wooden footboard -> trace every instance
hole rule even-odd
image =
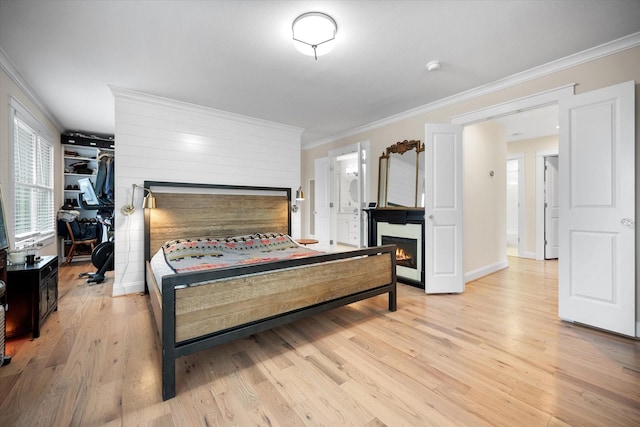
[[[240,338],[334,308],[384,293],[389,293],[389,311],[396,311],[395,246],[391,245],[345,252],[319,255],[312,257],[239,267],[234,267],[206,272],[176,274],[162,280],[162,293],[155,282],[147,262],[147,279],[151,303],[162,342],[162,362],[163,400],[175,397],[175,360],[182,356],[229,341]],[[180,287],[191,283],[203,283],[196,286]]]

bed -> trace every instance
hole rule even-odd
[[[167,242],[205,238],[225,242],[232,236],[241,241],[258,233],[273,236],[291,236],[291,188],[231,186],[145,181],[144,187],[153,191],[158,208],[145,210],[145,283],[161,343],[162,397],[164,401],[176,395],[175,363],[177,358],[233,340],[241,338],[315,314],[378,295],[388,294],[388,310],[396,311],[395,245],[391,245],[333,253],[311,252],[301,256],[295,255],[259,263],[242,263],[209,270],[194,268],[177,269],[158,277],[152,267],[152,259]]]

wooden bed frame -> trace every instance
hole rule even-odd
[[[396,311],[396,286],[395,245],[390,245],[343,252],[321,254],[309,257],[207,271],[175,274],[163,278],[161,283],[156,283],[149,261],[164,242],[173,239],[203,236],[222,237],[252,234],[258,232],[280,232],[291,235],[291,188],[229,186],[145,181],[144,187],[153,191],[158,208],[145,210],[145,264],[146,288],[161,341],[162,355],[162,396],[164,401],[175,396],[175,362],[177,358],[230,341],[241,338],[315,314],[388,292],[389,311]],[[203,283],[189,288],[183,285]]]

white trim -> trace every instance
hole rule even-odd
[[[118,283],[114,280],[112,291],[112,297],[114,297],[144,292],[144,282],[130,282],[126,284]]]
[[[337,140],[371,130],[421,114],[440,109],[445,107],[504,89],[572,67],[624,51],[640,45],[640,32],[638,32],[621,38],[548,63],[485,85],[474,88],[404,112],[319,140],[303,144],[302,149],[309,149],[333,142]]]
[[[24,106],[19,100],[12,96],[9,96],[9,104],[11,117],[9,121],[13,122],[13,118],[16,112],[20,115],[20,119],[22,120],[53,146],[56,139],[47,127]],[[12,122],[10,125],[11,135],[13,135]]]
[[[491,119],[500,117],[557,103],[559,99],[574,95],[574,90],[576,83],[567,85],[541,92],[528,96],[512,100],[499,104],[451,117],[451,123],[468,125]]]
[[[499,271],[508,267],[508,262],[505,258],[503,261],[488,265],[484,267],[465,273],[464,277],[465,283],[473,281],[485,276],[493,273]]]
[[[536,202],[535,206],[536,218],[536,247],[535,260],[544,260],[544,157],[558,155],[558,150],[540,150],[536,152],[536,171],[535,175],[536,189]]]

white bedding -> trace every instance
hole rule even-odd
[[[170,275],[175,273],[167,263],[166,263],[162,249],[159,249],[156,253],[150,260],[150,265],[154,275],[159,291],[162,292],[162,278],[166,275]]]

